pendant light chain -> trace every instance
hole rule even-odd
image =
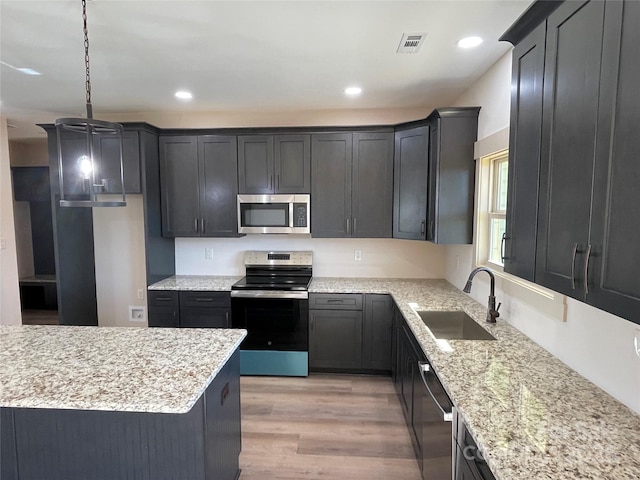
[[[83,10],[82,14],[83,22],[84,42],[85,52],[86,83],[86,97],[87,117],[92,119],[91,92],[90,67],[89,50],[88,28],[87,25],[86,0],[82,0],[82,4]]]

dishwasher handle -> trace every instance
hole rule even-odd
[[[418,361],[418,369],[424,385],[426,389],[433,401],[437,406],[443,415],[443,421],[448,422],[453,422],[453,412],[451,411],[447,412],[437,400],[434,395],[428,384],[424,373],[431,371],[431,366],[427,362]]]

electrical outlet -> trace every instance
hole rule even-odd
[[[213,248],[205,248],[205,255],[204,255],[206,260],[212,260],[214,256]]]
[[[7,243],[5,239],[3,238],[1,238],[0,241],[0,249],[6,249],[7,247]]]
[[[142,306],[133,306],[129,305],[129,321],[136,322],[144,322],[146,319],[146,307]]]
[[[144,289],[138,289],[137,292],[137,299],[140,300],[144,300]]]
[[[358,262],[361,261],[362,261],[362,251],[360,250],[355,250],[354,253],[354,260]]]
[[[635,330],[634,343],[635,352],[638,357],[640,357],[640,330],[636,329],[638,330]]]

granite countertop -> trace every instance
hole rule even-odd
[[[242,276],[217,276],[175,275],[148,286],[148,290],[172,290],[195,291],[230,291],[233,284],[243,278]]]
[[[313,278],[309,292],[344,293],[390,293],[463,417],[498,480],[559,479],[636,480],[640,478],[640,416],[570,368],[501,318],[493,326],[485,322],[486,308],[444,280],[434,280]],[[498,341],[480,341],[460,340],[436,341],[414,310],[463,310],[494,335]]]
[[[0,326],[0,407],[97,410],[164,413],[187,413],[238,347],[246,335],[246,330],[216,329],[186,329],[113,327],[46,326]]]
[[[443,280],[344,278],[314,277],[309,288],[310,293],[370,293],[391,294],[470,430],[498,480],[556,479],[561,480],[636,480],[640,478],[640,416],[570,368],[501,318],[493,325],[485,323],[486,307]],[[463,310],[494,335],[498,341],[436,340],[414,310]],[[178,276],[153,285],[149,289],[171,288],[189,290],[206,290],[207,284],[217,291],[224,284],[231,286],[237,277],[200,277]]]

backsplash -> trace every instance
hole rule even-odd
[[[314,258],[314,277],[330,277],[335,276],[348,277],[397,278],[443,278],[445,270],[445,247],[422,241],[387,239],[318,239],[305,235],[247,235],[246,237],[225,239],[221,238],[177,238],[175,242],[176,275],[244,275],[243,255],[246,250],[312,250]],[[355,261],[355,250],[360,250],[362,260]],[[208,249],[212,249],[212,259],[204,259]]]

